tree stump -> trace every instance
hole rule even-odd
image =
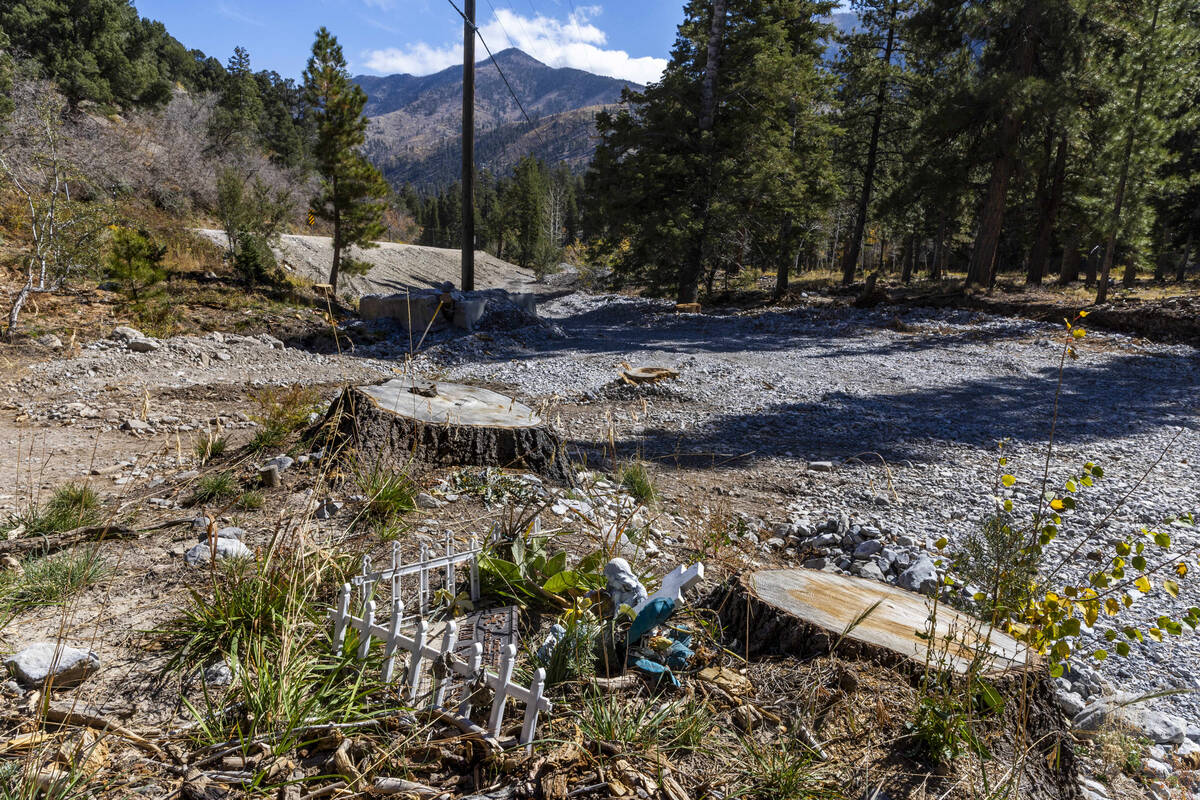
[[[428,384],[406,379],[394,379],[381,384],[347,388],[331,405],[320,428],[333,432],[339,448],[352,450],[363,463],[405,467],[413,460],[436,465],[464,465],[509,467],[529,470],[555,481],[570,483],[570,473],[561,441],[529,407],[501,394],[477,387],[448,383]]]
[[[836,644],[838,654],[924,666],[930,644],[918,635],[925,631],[933,601],[925,596],[872,580],[803,569],[750,571],[728,585],[724,597],[717,600],[719,614],[728,636],[738,638],[737,653],[751,656],[777,654],[808,656],[826,653]],[[931,667],[965,673],[978,653],[983,653],[981,673],[995,675],[1026,668],[1026,648],[1010,636],[944,604],[938,604],[935,652],[928,662]],[[851,628],[852,624],[877,601],[876,609]]]

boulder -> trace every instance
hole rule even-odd
[[[160,345],[158,341],[146,338],[131,339],[127,345],[130,351],[142,353],[151,352],[159,349]]]
[[[128,326],[118,326],[113,331],[109,338],[128,342],[134,340],[144,340],[148,338],[141,332]]]
[[[185,555],[185,561],[188,565],[197,566],[206,564],[214,555],[217,560],[240,558],[248,559],[253,558],[253,553],[247,546],[237,539],[217,537],[213,546],[206,541],[201,542],[192,547]]]
[[[922,556],[900,574],[897,580],[897,585],[904,589],[929,594],[936,592],[939,583],[939,579],[936,567],[932,560],[926,556]]]
[[[4,662],[10,674],[21,684],[27,687],[39,686],[47,682],[56,687],[68,687],[78,685],[100,668],[100,660],[92,650],[72,647],[57,642],[41,642],[32,645],[11,656]]]
[[[1187,722],[1177,716],[1140,707],[1137,703],[1140,696],[1132,693],[1119,693],[1098,699],[1089,704],[1073,718],[1072,726],[1082,731],[1095,732],[1110,724],[1120,725],[1144,736],[1157,744],[1181,744],[1187,737]]]

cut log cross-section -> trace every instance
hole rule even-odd
[[[1026,658],[1026,648],[1010,636],[944,604],[939,604],[933,654],[930,658],[929,642],[921,636],[927,629],[933,600],[922,595],[872,580],[803,569],[751,571],[732,583],[720,606],[720,616],[728,634],[739,638],[741,648],[751,656],[775,654],[806,656],[828,651],[836,643],[841,654],[923,665],[960,673],[966,672],[978,654],[977,670],[989,675],[1023,669],[1037,658]],[[860,620],[864,613],[878,602],[873,611]]]
[[[569,482],[569,473],[561,441],[529,407],[501,394],[483,388],[449,383],[430,384],[395,378],[382,384],[350,387],[331,405],[322,426],[335,431],[341,446],[350,448],[363,463],[402,467],[415,460],[436,465],[494,466],[527,469],[555,481]]]

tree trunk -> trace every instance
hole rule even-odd
[[[1073,230],[1065,246],[1061,262],[1058,282],[1062,287],[1078,280],[1078,276],[1081,257],[1079,249],[1079,233]]]
[[[935,235],[934,250],[930,264],[929,278],[933,281],[941,280],[942,275],[942,265],[945,249],[945,238],[948,221],[948,215],[945,209],[940,210],[937,231]]]
[[[726,0],[714,0],[707,47],[705,69],[701,95],[701,107],[698,121],[700,146],[707,153],[710,146],[709,138],[704,135],[711,130],[715,121],[716,87],[719,76],[719,64],[726,19]],[[705,158],[705,185],[700,195],[701,228],[681,267],[677,291],[677,303],[693,303],[697,300],[700,277],[702,273],[706,239],[708,231],[709,180],[708,175],[711,168]]]
[[[10,338],[15,334],[17,324],[20,312],[33,287],[32,276],[31,272],[27,281],[18,293],[9,312],[8,325],[8,331]]]
[[[981,211],[979,228],[968,268],[965,286],[990,286],[1006,210],[1007,190],[1017,159],[1017,147],[1024,122],[1023,117],[1010,106],[999,126],[996,155],[984,204]],[[1029,0],[1022,9],[1019,22],[1021,43],[1016,55],[1016,76],[1023,80],[1032,74],[1035,52],[1032,19],[1036,11],[1034,2]]]
[[[916,235],[913,233],[906,237],[901,256],[901,261],[902,265],[901,278],[902,283],[906,285],[910,283],[915,266],[916,256]]]
[[[1106,303],[1109,277],[1114,255],[1117,235],[1119,231],[1122,207],[1125,195],[1132,152],[1135,136],[1136,122],[1139,118],[1148,66],[1148,57],[1143,60],[1139,73],[1132,112],[1127,132],[1120,176],[1115,199],[1112,219],[1106,240],[1095,304]],[[1153,40],[1157,24],[1160,2],[1156,0],[1148,39]],[[1129,271],[1135,271],[1135,267],[1131,256]],[[1132,274],[1127,270],[1126,279],[1131,283]]]
[[[889,85],[886,72],[878,87],[863,181],[856,211],[855,219],[842,263],[842,284],[847,285],[853,282],[865,227],[877,164],[880,134]],[[890,66],[894,44],[898,2],[893,2],[890,7],[887,37],[885,47],[881,59],[885,69]]]
[[[795,259],[790,246],[791,233],[793,225],[792,215],[788,214],[781,225],[780,244],[777,255],[777,277],[774,298],[780,300],[787,292],[789,280],[789,274]]]
[[[1187,267],[1194,241],[1194,232],[1196,223],[1200,220],[1200,208],[1194,213],[1186,237],[1183,252],[1176,269],[1176,282],[1182,283],[1185,280]]]
[[[719,618],[728,638],[738,638],[737,654],[744,657],[779,655],[806,657],[835,651],[845,658],[878,660],[893,665],[924,666],[931,644],[922,638],[932,606],[932,599],[882,582],[805,569],[778,569],[749,572],[727,584],[717,601]],[[938,605],[935,649],[941,649],[946,638],[951,635],[990,649],[992,658],[983,657],[987,675],[1025,669],[1025,648],[1013,638],[945,605]],[[956,644],[944,657],[944,666],[962,674],[970,667],[974,649]]]
[[[1049,255],[1055,226],[1057,213],[1062,201],[1068,140],[1065,130],[1060,137],[1054,159],[1052,183],[1048,194],[1044,198],[1045,202],[1040,205],[1041,213],[1035,243],[1030,253],[1027,277],[1027,283],[1031,285],[1041,285]]]
[[[337,452],[352,453],[361,465],[405,470],[414,460],[435,465],[493,466],[529,470],[561,483],[571,483],[571,471],[560,439],[529,408],[505,396],[481,388],[454,384],[418,385],[407,379],[394,379],[382,384],[347,388],[331,405],[319,428],[321,433],[332,435]]]
[[[342,244],[341,229],[341,214],[339,209],[335,207],[333,215],[333,237],[332,241],[333,249],[333,257],[329,281],[332,288],[332,293],[336,295],[339,274]],[[337,182],[335,176],[333,180],[333,191],[336,204],[336,188]]]
[[[1092,249],[1088,254],[1085,264],[1084,275],[1085,286],[1090,288],[1095,285],[1097,277],[1097,265],[1099,258],[1097,254],[1098,245]]]

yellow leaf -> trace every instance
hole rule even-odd
[[[1140,591],[1144,593],[1149,593],[1152,588],[1151,582],[1149,580],[1145,575],[1142,575],[1134,582],[1134,586]]]
[[[935,548],[939,549],[943,549],[948,543],[948,539],[945,537],[940,537],[934,544]]]
[[[1180,577],[1185,577],[1188,573],[1188,567],[1186,563],[1181,562],[1175,569],[1176,574]]]
[[[1083,310],[1079,312],[1079,316],[1082,318],[1087,316],[1091,312],[1084,310]]]
[[[1055,510],[1059,511],[1063,509],[1064,505],[1061,499],[1055,498],[1050,503],[1050,507]]]
[[[1157,642],[1162,642],[1162,632],[1159,628],[1155,627],[1151,627],[1147,632],[1150,637]]]
[[[1179,585],[1174,581],[1169,579],[1165,579],[1162,584],[1165,591],[1173,597],[1178,597],[1179,589]]]
[[[1080,339],[1086,337],[1086,330],[1081,327],[1077,327],[1072,330],[1072,334],[1074,338]]]
[[[1115,598],[1110,597],[1105,600],[1105,610],[1108,616],[1114,616],[1118,614],[1121,606]]]
[[[1001,477],[1002,484],[1006,487],[1011,487],[1015,484],[1016,480],[1015,476],[1010,474],[1006,474]]]

